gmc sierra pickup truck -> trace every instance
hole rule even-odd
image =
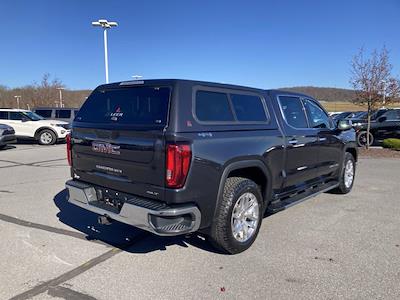
[[[72,178],[66,184],[69,194],[68,201],[85,209],[99,214],[99,222],[104,224],[112,220],[123,222],[159,235],[176,235],[198,232],[209,238],[214,245],[226,253],[235,254],[248,249],[255,240],[266,212],[277,212],[312,196],[331,190],[337,193],[347,194],[353,187],[357,157],[356,137],[351,124],[345,120],[334,123],[319,103],[310,96],[277,90],[265,90],[225,84],[183,80],[136,80],[102,85],[96,88],[85,102],[74,120],[71,133],[67,140],[67,152]]]

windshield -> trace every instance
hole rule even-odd
[[[44,118],[37,114],[33,112],[29,112],[31,111],[27,112],[22,112],[22,114],[31,120],[34,121],[44,120]]]
[[[136,87],[132,88],[123,88],[100,90],[96,90],[92,93],[79,111],[74,121],[81,122],[120,125],[136,125],[155,126],[166,125],[167,120],[170,92],[170,88],[166,87]]]

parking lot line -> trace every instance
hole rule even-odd
[[[67,159],[65,158],[58,158],[56,159],[40,161],[29,163],[22,163],[13,161],[5,160],[0,160],[0,162],[7,163],[12,163],[13,165],[0,166],[0,170],[2,168],[7,168],[23,166],[43,167],[45,167],[46,166],[41,166],[37,164],[46,163],[60,161],[64,161]]]
[[[57,287],[57,286],[74,278],[85,272],[99,264],[128,249],[135,244],[143,240],[151,234],[148,233],[142,233],[133,241],[132,241],[123,248],[113,248],[106,252],[96,257],[73,269],[55,278],[43,283],[36,286],[20,294],[9,299],[12,300],[23,300],[32,298],[36,296],[45,292],[51,288]]]
[[[5,222],[11,223],[22,226],[42,230],[49,232],[58,234],[65,235],[83,240],[89,241],[101,244],[107,246],[105,247],[109,247],[109,245],[108,244],[98,240],[89,240],[86,235],[76,232],[64,229],[58,228],[53,227],[41,224],[31,222],[16,218],[2,214],[0,214],[0,220],[4,221]]]

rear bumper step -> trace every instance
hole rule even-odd
[[[107,217],[139,228],[162,236],[172,236],[198,231],[201,220],[201,214],[198,208],[193,205],[187,205],[174,207],[170,207],[164,204],[160,203],[156,206],[154,200],[146,199],[131,195],[132,198],[120,203],[121,208],[109,207],[98,199],[98,192],[96,192],[96,186],[88,184],[84,182],[75,180],[70,180],[66,182],[66,187],[69,192],[68,201],[82,208]]]

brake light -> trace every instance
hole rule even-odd
[[[69,133],[66,137],[67,154],[68,163],[71,167],[72,165],[71,148],[71,137]]]
[[[191,159],[192,154],[190,145],[186,144],[167,144],[166,167],[166,183],[167,187],[174,188],[181,188],[184,184],[189,171]]]

